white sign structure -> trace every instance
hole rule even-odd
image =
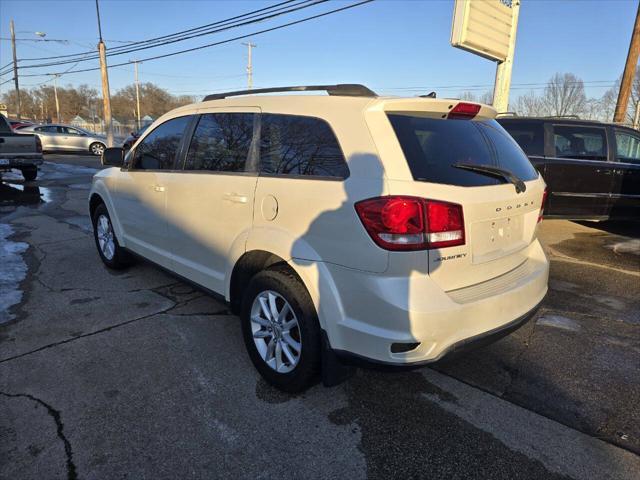
[[[454,47],[463,49],[497,62],[496,77],[493,99],[493,106],[499,113],[507,111],[509,103],[509,94],[519,12],[520,0],[455,0],[452,26],[451,43]]]
[[[495,0],[455,0],[452,28],[451,43],[454,47],[461,48],[495,61],[502,62],[506,60],[509,52],[514,21],[514,11],[511,1]]]

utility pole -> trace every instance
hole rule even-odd
[[[137,119],[137,125],[138,131],[141,127],[141,122],[140,101],[139,88],[138,65],[139,61],[134,61],[135,77],[136,99],[137,109],[136,107]]]
[[[56,111],[56,122],[59,123],[61,122],[60,115],[60,110],[58,97],[57,88],[57,80],[59,76],[60,75],[54,74],[54,92]]]
[[[99,54],[101,72],[104,115],[104,120],[107,139],[107,147],[113,147],[114,143],[112,125],[111,106],[110,97],[109,84],[106,60],[106,48],[102,38],[100,16],[98,0],[96,0],[96,6],[99,36],[98,50]]]
[[[253,75],[252,66],[252,48],[258,46],[250,42],[246,43],[242,43],[248,47],[248,59],[246,71],[247,73],[247,82],[248,88],[250,91],[253,87],[253,80],[252,73]]]
[[[509,39],[509,44],[507,56],[505,60],[497,64],[493,101],[494,108],[500,113],[508,111],[510,86],[513,62],[516,42],[516,38],[520,4],[520,0],[513,0],[511,5],[513,17]]]
[[[613,121],[617,123],[622,123],[625,119],[628,104],[640,52],[640,4],[636,16],[636,17],[625,67],[619,92]]]
[[[16,114],[17,120],[21,120],[21,102],[19,86],[18,73],[17,58],[15,38],[15,30],[13,18],[10,22],[10,32],[11,40],[13,55],[13,65],[14,81],[16,96]]]

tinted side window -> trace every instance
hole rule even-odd
[[[35,131],[51,133],[57,133],[58,131],[57,127],[55,126],[44,126],[42,127],[38,127],[34,129]]]
[[[6,134],[10,134],[11,133],[11,129],[9,123],[3,115],[0,115],[0,133]]]
[[[133,168],[138,169],[172,169],[183,134],[191,118],[190,115],[169,120],[155,128],[136,148],[133,161]]]
[[[630,163],[635,163],[640,164],[640,137],[620,130],[615,130],[616,144],[616,159],[621,162]]]
[[[554,125],[554,141],[556,157],[565,158],[574,158],[588,160],[607,160],[607,145],[605,131],[603,128],[597,128],[580,126],[560,125]]]
[[[349,173],[343,153],[333,132],[327,122],[317,118],[291,115],[263,114],[261,124],[261,135],[260,150],[261,172],[273,174],[315,176],[346,178]]]
[[[252,140],[253,132],[254,114],[248,113],[221,113],[219,114],[204,114],[200,118],[190,144],[186,160],[185,169],[190,170],[202,170],[226,172],[244,172]]]
[[[544,156],[544,129],[542,123],[511,121],[506,121],[504,122],[499,122],[516,141],[526,154],[529,155]]]

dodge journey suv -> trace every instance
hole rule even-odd
[[[98,253],[108,268],[124,268],[134,256],[142,257],[223,298],[239,316],[249,359],[266,380],[285,391],[303,391],[321,376],[331,384],[331,370],[353,362],[391,366],[414,366],[431,362],[470,344],[484,343],[512,331],[530,318],[547,292],[548,262],[537,238],[546,185],[518,145],[494,119],[496,111],[485,105],[446,99],[380,97],[360,84],[277,88],[212,95],[199,103],[175,109],[157,120],[124,156],[122,149],[106,149],[102,163],[116,167],[100,171],[93,179],[89,205]],[[329,95],[255,95],[320,89]]]

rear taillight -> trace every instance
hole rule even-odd
[[[38,153],[42,153],[42,144],[40,139],[36,134],[35,138],[36,148],[36,152]]]
[[[368,199],[355,204],[355,208],[365,228],[375,243],[384,249],[396,251],[408,251],[441,248],[465,244],[464,224],[462,206],[456,204],[407,196],[388,196]]]
[[[454,106],[450,111],[447,116],[448,119],[470,119],[475,117],[480,111],[481,105],[471,103],[461,102]]]
[[[542,199],[538,218],[538,223],[540,223],[543,219],[543,214],[545,206],[548,193],[547,189],[545,188]]]

